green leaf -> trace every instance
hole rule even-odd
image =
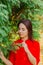
[[[3,65],[1,62],[0,65]]]
[[[6,32],[2,29],[0,29],[0,33],[3,37],[7,36]]]

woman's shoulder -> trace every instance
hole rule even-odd
[[[32,39],[34,40],[29,40],[30,39],[26,40],[27,43],[36,44],[34,45],[39,45],[39,41]]]
[[[12,43],[21,43],[23,41],[20,39],[16,40]]]
[[[39,41],[35,40],[34,41],[33,39],[34,43],[39,44]]]
[[[40,47],[40,45],[39,41],[35,40],[33,40],[35,46]]]

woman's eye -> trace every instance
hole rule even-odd
[[[22,31],[26,30],[24,28],[20,29],[19,27],[19,30],[24,30]]]

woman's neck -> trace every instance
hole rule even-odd
[[[20,39],[24,40],[23,41],[30,39],[27,37],[25,37]]]

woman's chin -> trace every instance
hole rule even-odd
[[[19,37],[23,38],[25,37],[21,36]]]

